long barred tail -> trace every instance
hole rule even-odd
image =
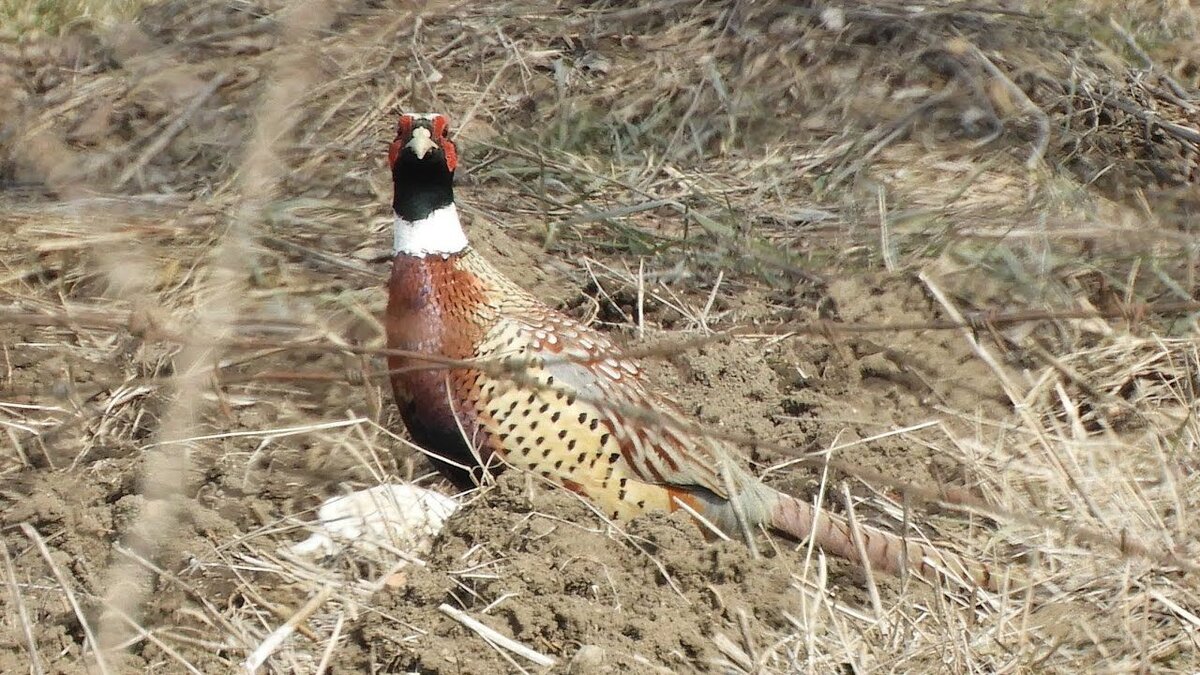
[[[899,536],[860,524],[859,529],[866,556],[872,570],[880,571],[899,576],[906,566],[911,571],[930,581],[949,581],[959,585],[975,585],[988,590],[995,590],[995,580],[987,566],[920,543],[903,539]],[[814,524],[814,507],[784,493],[777,493],[777,499],[771,509],[769,525],[783,534],[800,541],[813,537],[815,545],[829,553],[862,565],[863,561],[849,523],[835,515],[822,511]]]

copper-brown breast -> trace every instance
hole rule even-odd
[[[460,360],[471,359],[486,328],[487,313],[482,310],[485,289],[480,279],[459,266],[457,256],[444,257],[438,256],[418,257],[397,255],[393,263],[385,325],[389,348]],[[466,368],[453,368],[414,357],[390,355],[388,361],[394,393],[402,416],[414,440],[431,452],[443,454],[460,463],[475,464],[461,437],[460,427],[472,428],[475,417],[472,397],[477,396],[477,370]]]

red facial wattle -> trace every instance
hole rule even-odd
[[[431,137],[442,151],[448,170],[453,173],[457,166],[457,153],[455,144],[449,137],[449,121],[447,117],[439,114],[429,120],[429,128]],[[394,166],[405,146],[412,138],[413,131],[416,126],[413,116],[406,114],[400,116],[397,127],[397,135],[389,146],[388,157],[389,167]]]

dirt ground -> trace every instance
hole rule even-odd
[[[452,3],[160,2],[108,21],[84,20],[5,42],[0,84],[15,93],[0,103],[0,553],[0,672],[230,672],[314,596],[324,599],[262,666],[262,672],[538,672],[544,668],[487,641],[438,608],[448,604],[556,662],[554,672],[960,672],[1197,671],[1198,592],[1195,457],[1196,281],[1200,122],[1194,42],[1200,15],[1184,3],[1130,3],[1110,26],[1105,2],[1073,9],[948,3],[918,11],[887,3]],[[405,479],[447,490],[406,442],[376,356],[391,234],[385,152],[398,110],[442,109],[459,123],[458,198],[474,244],[524,287],[636,349],[658,347],[646,363],[658,385],[706,428],[746,438],[740,454],[768,483],[895,531],[907,530],[990,566],[1006,580],[999,593],[968,595],[910,579],[882,578],[803,546],[764,539],[760,560],[738,542],[708,543],[687,519],[653,515],[618,528],[574,497],[513,474],[468,498],[417,566],[351,548],[318,560],[293,554],[324,498]],[[932,503],[921,496],[949,487],[966,498]],[[659,347],[707,335],[713,340],[685,350]],[[975,321],[965,330],[948,324],[959,309]]]

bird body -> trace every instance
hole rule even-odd
[[[629,445],[621,452],[628,428],[592,400],[594,396],[619,396],[629,386],[644,395],[641,372],[633,363],[605,355],[616,349],[609,340],[565,316],[549,310],[524,290],[509,282],[473,249],[433,258],[398,257],[393,269],[387,324],[390,347],[408,352],[429,353],[459,361],[502,362],[506,358],[523,366],[519,378],[506,377],[495,368],[443,368],[416,357],[392,356],[389,364],[401,413],[416,443],[429,450],[434,461],[456,484],[467,488],[480,478],[479,469],[512,465],[558,483],[590,499],[614,519],[626,519],[647,510],[671,510],[667,486],[642,482],[630,474]],[[629,381],[628,386],[607,386],[604,379]]]
[[[451,184],[458,157],[444,116],[431,114],[404,114],[389,154],[395,187],[396,244],[386,321],[393,389],[403,419],[415,443],[429,453],[436,467],[460,487],[470,487],[486,472],[512,467],[538,475],[583,496],[613,520],[626,520],[642,513],[683,509],[721,531],[737,537],[765,525],[800,541],[809,537],[830,553],[863,563],[859,546],[874,569],[895,573],[907,567],[927,577],[940,575],[939,567],[961,565],[976,582],[987,583],[987,570],[963,563],[956,556],[864,526],[858,543],[846,522],[768,486],[737,464],[726,446],[681,423],[682,411],[655,393],[644,372],[605,335],[549,307],[512,282],[469,246],[454,208]]]

